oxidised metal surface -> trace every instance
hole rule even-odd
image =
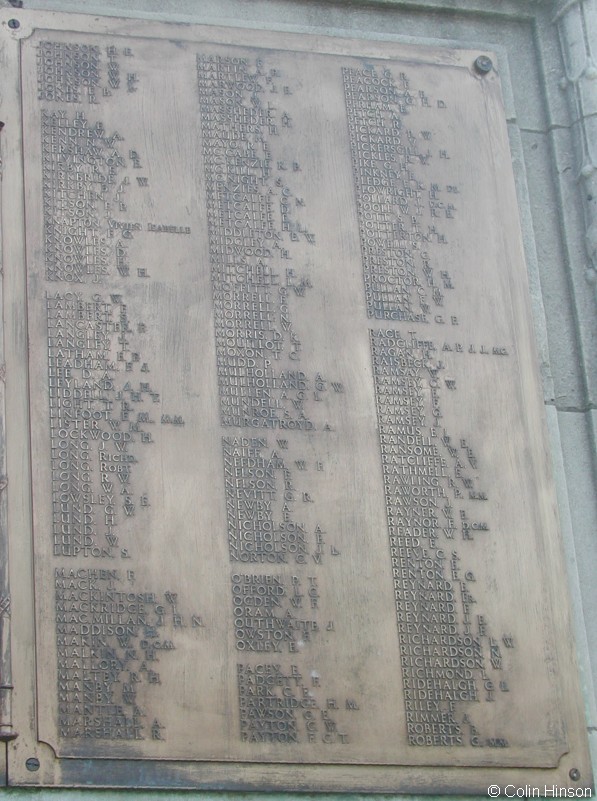
[[[493,777],[553,777],[566,785],[570,768],[586,764],[564,602],[553,594],[559,552],[508,147],[496,71],[479,76],[476,53],[215,29],[106,26],[102,33],[80,18],[64,32],[25,17],[20,50],[24,142],[31,453],[38,732],[15,746],[14,782],[304,788],[482,790]],[[124,760],[107,776],[102,760]],[[39,758],[35,776],[23,766]]]

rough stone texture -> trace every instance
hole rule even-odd
[[[581,356],[575,333],[575,310],[570,297],[570,280],[567,265],[567,258],[561,238],[562,223],[558,209],[558,199],[553,180],[553,149],[549,134],[522,131],[521,135],[524,157],[525,178],[532,204],[531,208],[532,226],[529,234],[535,246],[538,265],[538,288],[532,282],[531,291],[533,298],[536,291],[540,292],[547,323],[547,336],[551,375],[553,379],[554,395],[551,400],[560,408],[581,407],[584,401],[584,380],[580,368]],[[566,136],[566,131],[559,131],[562,137]],[[527,252],[527,262],[531,265]]]
[[[569,585],[576,623],[576,635],[582,686],[585,696],[588,728],[597,730],[597,707],[594,678],[597,668],[597,600],[591,578],[597,554],[597,541],[594,536],[595,524],[597,517],[597,502],[591,489],[594,484],[594,473],[589,455],[582,445],[586,441],[589,422],[586,415],[549,409],[547,416],[554,454],[561,448],[561,459],[554,458],[554,470],[557,485],[561,528],[567,564]]]
[[[578,161],[573,142],[574,131],[566,128],[555,128],[550,132],[555,158],[554,168],[557,172],[560,201],[558,210],[562,228],[562,238],[564,250],[564,268],[568,275],[570,297],[575,313],[579,353],[579,360],[578,364],[584,384],[582,396],[570,405],[565,405],[560,408],[586,409],[590,406],[594,408],[597,397],[597,379],[593,366],[597,357],[597,331],[594,324],[596,313],[596,302],[594,285],[588,282],[586,276],[588,259],[585,243],[585,226],[579,182]]]
[[[577,306],[580,339],[585,361],[586,389],[586,407],[595,408],[596,377],[590,368],[595,362],[597,333],[594,326],[597,283],[597,30],[597,3],[593,0],[574,0],[574,2],[560,2],[555,4],[554,24],[557,29],[563,66],[559,86],[568,99],[570,129],[574,139],[574,157],[572,173],[562,185],[564,191],[571,191],[571,178],[576,183],[577,199],[582,209],[582,248],[578,258],[571,263],[572,284]],[[565,238],[569,238],[566,230]]]
[[[549,340],[550,330],[546,323],[546,304],[548,300],[543,287],[544,280],[543,267],[545,255],[541,247],[541,239],[538,234],[537,223],[541,226],[544,218],[531,203],[531,197],[537,195],[537,188],[534,184],[537,177],[533,162],[526,156],[529,149],[529,137],[534,141],[530,146],[531,151],[537,150],[538,146],[535,141],[542,134],[529,134],[523,131],[514,123],[510,123],[508,127],[516,187],[528,275],[530,296],[535,324],[536,342],[543,386],[545,403],[554,403],[557,395],[559,364],[554,363],[554,353]],[[540,186],[545,191],[549,190],[549,181],[543,180]],[[570,361],[563,363],[563,370],[570,368]],[[560,305],[559,310],[565,315],[565,309]],[[568,383],[573,384],[573,375]]]

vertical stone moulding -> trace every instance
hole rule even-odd
[[[561,3],[553,21],[557,27],[565,73],[560,85],[567,94],[573,124],[577,130],[576,141],[577,151],[578,179],[585,219],[585,241],[588,259],[585,277],[592,285],[597,284],[597,70],[597,13],[594,0],[570,0]]]
[[[0,741],[5,742],[15,739],[17,735],[12,724],[12,679],[10,637],[10,608],[11,604],[9,580],[8,540],[6,506],[6,489],[8,482],[6,475],[5,397],[5,380],[6,368],[4,360],[4,332],[0,327]],[[3,308],[4,293],[3,288],[3,263],[0,259],[0,309]],[[2,179],[2,142],[1,133],[4,123],[0,123],[0,182]],[[0,227],[0,255],[2,252],[2,235]],[[0,205],[0,224],[2,219],[2,210]]]

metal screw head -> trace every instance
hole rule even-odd
[[[576,768],[572,768],[569,772],[569,776],[571,780],[576,781],[580,780],[580,774],[581,776],[579,769]]]
[[[18,19],[13,18],[8,20],[8,27],[12,29],[17,29],[20,27],[20,23]]]
[[[474,67],[476,71],[480,74],[484,75],[488,73],[492,70],[493,66],[492,60],[487,56],[481,55],[476,58],[474,63]]]
[[[38,770],[40,766],[40,763],[38,759],[34,757],[26,759],[26,767],[28,770],[33,772]]]

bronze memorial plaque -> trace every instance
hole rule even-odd
[[[7,509],[12,607],[12,724],[18,735],[8,746],[9,781],[14,784],[486,793],[488,783],[572,787],[590,782],[527,286],[496,56],[482,52],[270,32],[11,11],[2,16],[2,193],[7,437]]]

